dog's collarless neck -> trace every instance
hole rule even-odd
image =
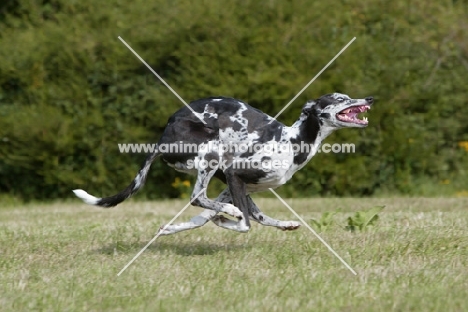
[[[305,118],[303,116],[290,127],[291,131],[296,133],[296,136],[291,136],[290,141],[292,144],[296,144],[300,146],[307,145],[310,147],[304,150],[300,149],[294,156],[294,164],[300,168],[302,168],[316,153],[323,140],[334,131],[332,130],[322,124],[322,122],[314,115],[310,115]]]
[[[319,137],[321,133],[321,126],[322,126],[320,121],[317,117],[313,115],[309,115],[307,118],[303,118],[303,116],[292,125],[292,128],[297,128],[297,136],[294,140],[299,142],[303,142],[307,144],[314,144]]]

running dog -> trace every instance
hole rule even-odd
[[[276,227],[282,230],[295,230],[300,226],[300,222],[276,220],[264,214],[255,204],[249,194],[276,188],[284,184],[299,170],[305,166],[316,153],[323,140],[334,131],[341,128],[363,128],[369,124],[366,116],[359,120],[358,115],[370,109],[374,101],[372,96],[361,99],[351,99],[348,95],[337,93],[322,96],[305,104],[297,121],[290,127],[284,125],[273,118],[241,101],[232,98],[218,97],[207,98],[194,101],[189,104],[190,108],[184,107],[171,116],[154,152],[149,155],[131,184],[118,194],[109,197],[97,198],[80,189],[73,192],[87,204],[105,207],[114,207],[137,192],[144,184],[152,162],[159,156],[169,165],[179,171],[198,175],[192,194],[191,204],[206,209],[199,215],[194,217],[188,222],[161,227],[159,235],[166,235],[200,227],[210,221],[223,228],[246,233],[250,228],[250,219],[263,225]],[[220,179],[228,186],[214,201],[206,196],[206,188],[213,177]],[[189,151],[179,149],[175,151],[169,147],[199,146]],[[218,213],[224,213],[235,219],[226,218]]]

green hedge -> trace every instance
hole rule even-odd
[[[174,1],[121,1],[62,0],[44,1],[17,0],[1,2],[0,14],[0,192],[26,199],[41,199],[69,197],[73,188],[84,188],[94,194],[111,195],[131,181],[146,156],[120,154],[116,143],[157,142],[169,116],[183,104],[116,38],[120,35],[187,101],[214,95],[234,96],[274,116],[354,35],[356,40],[294,103],[278,120],[290,125],[298,116],[305,100],[336,91],[346,93],[353,97],[375,96],[376,104],[369,114],[370,126],[362,130],[340,130],[330,137],[327,142],[351,142],[357,145],[357,154],[320,154],[283,189],[288,195],[307,196],[320,194],[347,195],[367,195],[384,190],[413,194],[421,181],[439,182],[456,180],[467,181],[467,151],[458,143],[468,141],[468,100],[466,84],[468,79],[467,5],[462,1],[440,1],[432,3],[423,0],[386,2],[377,0],[329,2],[313,1],[214,1],[210,2]],[[156,160],[143,196],[153,198],[180,196],[183,190],[170,184],[181,175]]]

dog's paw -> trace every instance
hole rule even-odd
[[[225,213],[229,215],[238,219],[242,219],[243,218],[243,214],[240,210],[240,209],[235,206],[231,204],[224,204],[222,210],[221,208],[221,212]]]
[[[174,233],[173,229],[170,227],[172,227],[171,225],[167,226],[163,225],[165,226],[161,226],[159,230],[156,234],[161,236],[165,235],[169,235]]]
[[[284,231],[290,231],[298,229],[301,225],[301,223],[294,221],[284,221],[278,228]]]

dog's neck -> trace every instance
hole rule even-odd
[[[320,120],[317,115],[313,113],[307,114],[302,113],[299,119],[288,129],[291,135],[288,140],[294,144],[302,145],[306,144],[312,147],[308,150],[304,150],[302,149],[294,153],[294,162],[297,166],[294,170],[298,170],[301,168],[315,155],[323,140],[336,129],[329,127]]]
[[[331,134],[336,129],[329,127],[325,124],[319,118],[315,113],[311,113],[307,115],[302,113],[298,120],[291,126],[291,129],[297,129],[297,135],[296,140],[303,142],[307,144],[313,144],[319,146],[323,140]]]

